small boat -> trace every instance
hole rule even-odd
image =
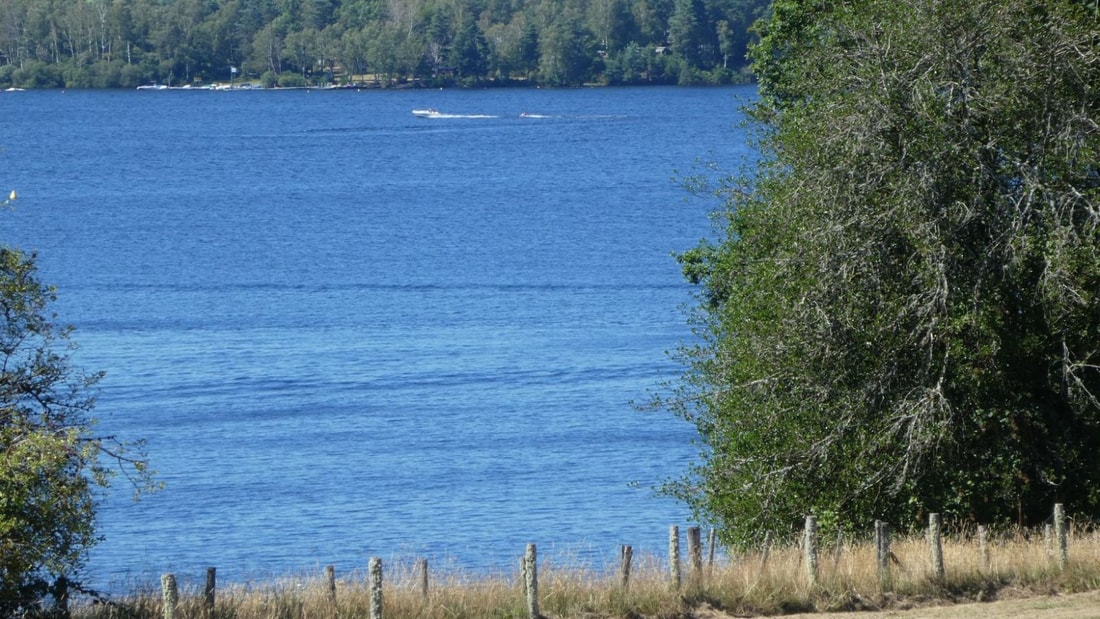
[[[166,90],[169,88],[168,86],[154,83],[155,84],[144,85],[137,86],[137,90]]]
[[[434,108],[427,108],[425,109],[416,109],[412,110],[413,115],[418,117],[425,118],[430,118],[442,116],[440,112]]]

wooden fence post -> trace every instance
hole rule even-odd
[[[420,578],[420,588],[422,597],[427,598],[429,595],[429,574],[428,561],[425,557],[418,560],[418,570]]]
[[[702,576],[702,549],[701,528],[697,526],[688,527],[687,533],[687,537],[689,553],[689,559],[691,566],[691,573],[690,578],[694,586],[698,586],[701,582]]]
[[[669,554],[671,586],[675,590],[679,590],[681,585],[680,553],[679,538],[679,529],[678,525],[671,525],[669,531]]]
[[[620,549],[621,560],[620,575],[620,584],[623,591],[629,590],[629,585],[631,570],[632,557],[633,555],[632,546],[628,545],[622,545]]]
[[[833,553],[833,567],[834,571],[838,569],[843,554],[844,536],[843,528],[838,525],[836,540]]]
[[[708,572],[713,568],[716,550],[717,538],[716,529],[711,528],[708,533],[708,550],[709,554],[708,559]]]
[[[336,588],[335,569],[335,565],[327,565],[325,568],[325,579],[329,602],[334,608],[337,603]]]
[[[528,619],[539,619],[540,615],[539,609],[538,592],[537,563],[537,551],[535,543],[527,543],[526,550],[523,562]]]
[[[369,600],[370,608],[369,615],[370,619],[383,619],[383,571],[381,558],[373,557],[369,561]]]
[[[818,551],[818,526],[815,517],[811,515],[805,517],[805,527],[803,539],[803,546],[807,580],[808,585],[812,588],[817,584],[819,554]]]
[[[203,600],[204,615],[209,619],[214,618],[216,597],[216,567],[211,566],[207,568]]]
[[[945,575],[945,570],[943,558],[941,527],[941,518],[939,513],[933,513],[929,515],[929,529],[928,534],[931,553],[933,574],[935,578],[942,579]]]
[[[890,528],[887,522],[876,520],[874,526],[876,561],[880,584],[884,589],[889,586],[890,578],[889,564],[890,556]]]
[[[164,619],[174,619],[175,613],[179,598],[177,583],[174,574],[168,573],[162,575],[161,581],[162,585],[163,613]]]
[[[1054,505],[1054,531],[1056,540],[1057,558],[1059,569],[1064,570],[1068,562],[1068,538],[1064,506],[1061,502]]]
[[[766,568],[770,553],[770,549],[772,544],[772,536],[770,531],[766,531],[762,546],[760,569],[762,571]]]
[[[54,599],[54,605],[53,607],[54,615],[60,619],[69,619],[71,616],[69,606],[69,581],[66,576],[62,575],[55,580],[51,590],[51,594]]]
[[[980,560],[980,567],[983,571],[988,569],[990,565],[990,558],[988,544],[988,531],[987,527],[983,525],[978,525],[978,537]]]

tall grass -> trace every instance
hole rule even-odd
[[[772,548],[766,558],[759,552],[729,554],[697,575],[685,570],[681,589],[672,590],[667,561],[651,556],[636,557],[628,589],[621,586],[617,565],[601,569],[544,563],[539,566],[539,605],[543,616],[567,618],[689,618],[695,610],[710,607],[735,615],[771,615],[795,612],[897,608],[1100,589],[1100,533],[1081,532],[1071,535],[1068,565],[1061,570],[1050,546],[1041,536],[1018,532],[991,537],[988,564],[983,564],[976,537],[964,533],[944,538],[945,577],[934,576],[929,545],[922,535],[894,539],[890,567],[885,575],[878,572],[872,543],[839,537],[822,540],[817,584],[809,585],[800,550],[795,543]],[[525,618],[527,611],[518,563],[515,573],[473,577],[456,570],[432,573],[428,596],[422,594],[419,575],[412,564],[387,564],[383,598],[385,619],[446,619]],[[214,619],[338,619],[369,616],[369,587],[365,575],[353,574],[337,581],[336,604],[332,603],[327,583],[321,575],[218,589]],[[159,590],[147,587],[106,604],[74,603],[72,613],[76,619],[159,619],[164,616]],[[176,619],[204,618],[201,591],[182,591]]]

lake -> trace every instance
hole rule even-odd
[[[680,371],[666,353],[692,338],[685,311],[693,299],[672,256],[711,234],[707,200],[691,199],[676,178],[694,173],[696,160],[715,160],[731,168],[751,157],[737,107],[755,95],[752,87],[700,89],[655,87],[622,89],[185,92],[56,91],[0,93],[0,190],[20,193],[13,211],[3,213],[3,242],[39,252],[40,278],[57,287],[59,320],[75,325],[76,365],[105,372],[96,409],[100,433],[143,439],[165,489],[134,504],[125,481],[118,479],[98,514],[102,543],[94,549],[84,578],[91,586],[113,591],[173,570],[184,583],[216,565],[220,581],[315,573],[330,563],[341,573],[365,568],[371,555],[399,563],[426,557],[434,565],[475,572],[512,572],[528,541],[537,543],[543,561],[603,567],[628,543],[639,553],[664,553],[669,524],[692,524],[686,507],[653,491],[662,481],[679,475],[697,455],[693,427],[667,413],[640,411],[633,405]],[[431,107],[445,113],[443,118],[416,118],[410,110]]]

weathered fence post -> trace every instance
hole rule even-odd
[[[370,619],[383,619],[383,571],[381,558],[373,557],[369,561],[369,600],[370,608],[369,615]]]
[[[523,564],[524,568],[525,589],[528,614],[528,619],[538,619],[540,615],[539,611],[538,590],[537,565],[537,552],[535,543],[527,543]]]
[[[980,560],[980,568],[984,570],[988,569],[990,565],[990,558],[988,544],[988,531],[987,527],[983,525],[978,525],[978,537]]]
[[[161,581],[162,585],[163,613],[164,619],[174,619],[175,613],[179,598],[178,589],[174,574],[168,573],[162,575]]]
[[[688,527],[687,533],[687,537],[689,553],[689,559],[691,566],[691,573],[690,578],[692,582],[693,586],[698,586],[702,578],[702,549],[701,528],[697,526]]]
[[[1064,506],[1061,502],[1054,505],[1054,512],[1053,514],[1057,553],[1057,558],[1059,569],[1064,570],[1068,562],[1068,538]]]
[[[1053,528],[1052,524],[1048,522],[1049,523],[1044,523],[1043,530],[1043,540],[1048,556],[1053,557],[1054,555],[1054,541]]]
[[[329,602],[334,608],[337,603],[336,588],[335,569],[335,565],[327,565],[325,568],[325,576],[326,586]]]
[[[671,525],[669,531],[669,556],[671,585],[674,590],[679,590],[681,585],[680,551],[679,538],[679,529],[678,525]]]
[[[621,560],[620,575],[620,584],[623,591],[629,590],[629,585],[631,570],[632,557],[633,555],[632,546],[628,545],[622,545],[620,549]]]
[[[762,572],[765,568],[769,559],[771,544],[772,546],[772,535],[770,531],[766,531],[762,546],[760,568]]]
[[[814,516],[806,516],[805,521],[805,527],[803,539],[803,546],[807,580],[808,585],[813,588],[817,583],[819,554],[818,551],[818,525]]]
[[[207,568],[204,590],[203,602],[204,616],[210,619],[214,618],[216,597],[216,567],[211,566]]]
[[[427,598],[429,595],[429,574],[428,561],[425,557],[418,560],[418,570],[420,578],[420,588],[422,597]]]
[[[69,601],[69,581],[66,576],[61,575],[54,582],[51,593],[54,599],[54,612],[56,617],[66,619],[70,618]]]
[[[837,535],[833,555],[833,569],[837,570],[839,567],[843,552],[844,538],[843,528],[839,526],[837,528]]]
[[[888,588],[890,580],[889,564],[890,556],[890,528],[887,522],[876,520],[874,524],[874,542],[876,554],[876,564],[878,572],[880,584],[883,588]]]
[[[933,576],[941,580],[945,574],[945,570],[943,558],[941,527],[941,518],[939,513],[933,513],[929,515],[929,529],[928,534],[931,553]]]
[[[708,533],[708,550],[709,554],[708,559],[708,572],[713,568],[715,558],[717,539],[716,529],[711,528]]]

